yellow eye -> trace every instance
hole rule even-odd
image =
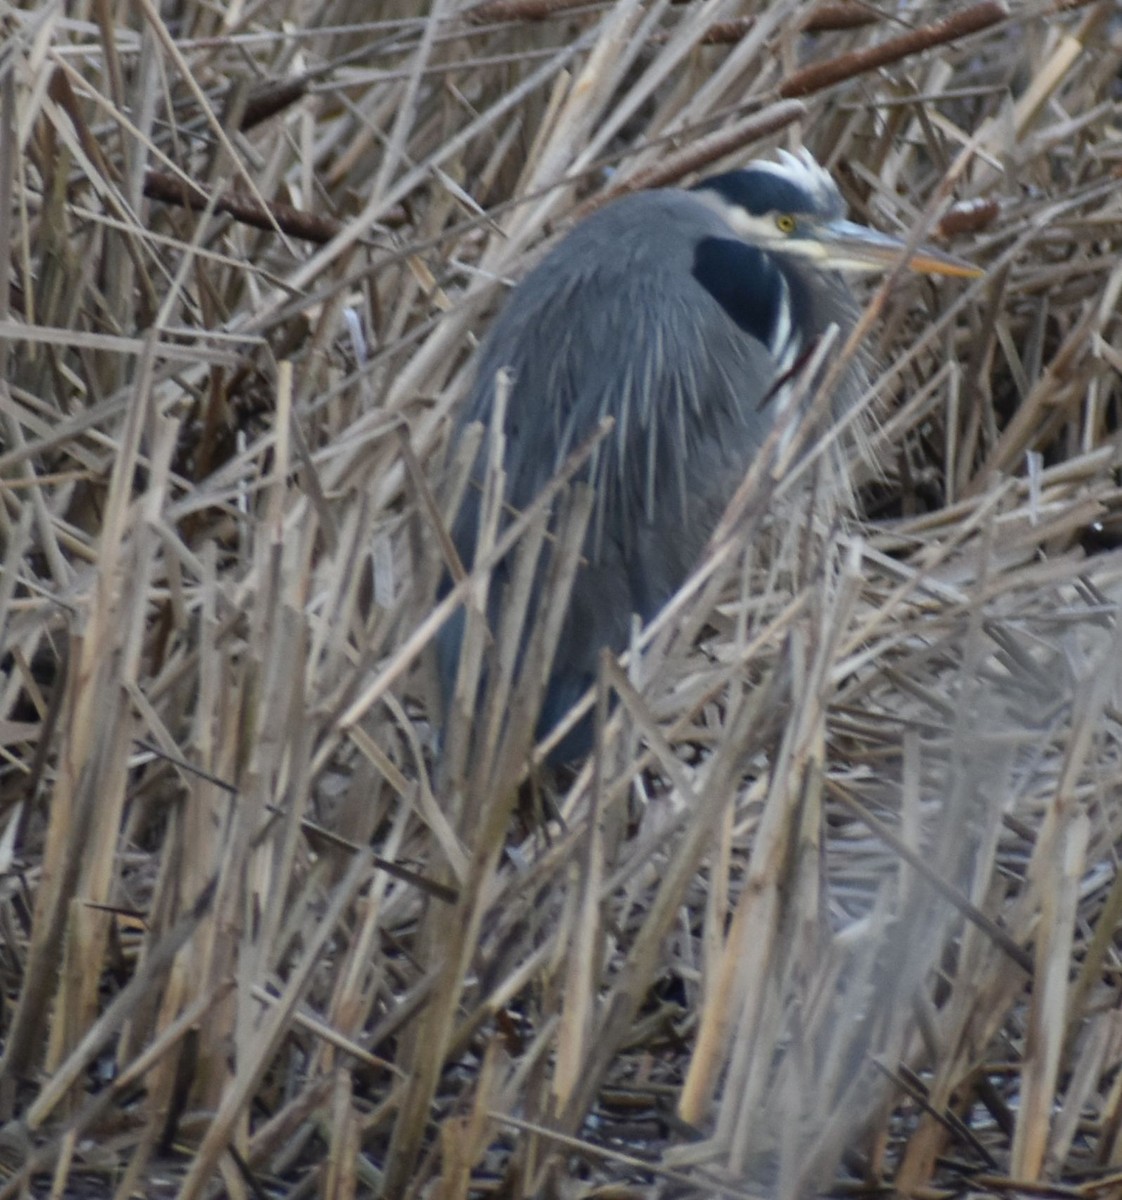
[[[787,235],[794,233],[797,225],[795,217],[789,214],[778,214],[775,219],[776,226],[780,233]]]

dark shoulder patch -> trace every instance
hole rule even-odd
[[[737,239],[710,237],[701,240],[696,247],[692,275],[713,297],[739,327],[765,345],[769,345],[776,327],[783,296],[783,283],[778,269],[768,254]]]

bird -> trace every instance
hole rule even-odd
[[[588,441],[606,416],[615,424],[593,451],[581,477],[593,487],[593,509],[537,724],[537,737],[545,737],[594,682],[602,649],[618,653],[628,645],[633,615],[649,622],[684,582],[783,409],[797,366],[831,327],[848,336],[860,311],[846,276],[892,268],[908,253],[904,241],[848,220],[839,187],[808,150],[801,148],[703,179],[692,187],[643,190],[614,200],[577,223],[514,288],[478,348],[470,388],[456,420],[455,439],[473,422],[491,421],[500,372],[504,377],[505,521],[532,503],[571,453]],[[449,532],[465,570],[474,563],[487,449],[482,448]],[[465,618],[461,609],[442,629],[436,653],[446,712],[453,699]],[[977,266],[924,245],[908,254],[907,266],[922,273],[969,277],[981,274]],[[587,716],[554,747],[549,762],[564,765],[586,755],[592,743],[593,721]],[[496,630],[514,561],[509,556],[493,568],[487,608],[488,626]],[[829,404],[835,418],[854,405],[861,389],[861,367],[850,367],[839,381]],[[544,604],[540,575],[532,604]]]

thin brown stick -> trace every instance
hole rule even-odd
[[[937,23],[921,27],[868,48],[851,52],[823,62],[812,64],[795,72],[779,85],[779,95],[783,97],[804,97],[860,75],[922,52],[981,31],[1008,19],[1009,11],[1005,0],[983,0],[983,2],[961,11]]]
[[[281,202],[270,201],[264,206],[246,196],[228,190],[221,193],[214,201],[214,212],[230,215],[243,224],[269,231],[279,228],[289,235],[318,244],[326,244],[340,232],[345,225],[334,218],[301,210]],[[150,170],[144,176],[144,193],[148,198],[198,211],[204,211],[210,202],[207,191],[199,185],[166,172]]]
[[[807,33],[833,32],[860,28],[880,22],[883,18],[868,6],[861,3],[831,3],[818,5],[808,11],[800,23],[800,28]],[[736,43],[746,36],[756,24],[756,17],[747,16],[729,20],[714,22],[706,31],[701,40],[703,44],[712,45]]]
[[[590,0],[485,0],[464,13],[465,19],[477,24],[487,24],[499,22],[529,21],[534,22],[546,20],[575,8],[590,8]]]
[[[800,101],[782,101],[736,123],[727,129],[719,130],[698,138],[686,147],[667,154],[660,163],[637,173],[592,199],[576,210],[575,218],[579,219],[619,196],[643,189],[672,186],[687,176],[760,140],[794,123],[806,112]]]

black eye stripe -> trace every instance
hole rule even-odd
[[[749,167],[708,178],[695,185],[693,191],[709,191],[719,196],[729,205],[740,208],[754,216],[765,216],[771,213],[797,214],[805,213],[827,221],[844,215],[844,205],[840,194],[832,186],[813,188],[795,181],[778,172]]]
[[[806,198],[799,188],[783,178],[765,172],[744,170],[730,173],[708,180],[703,186],[715,191],[733,204],[743,208],[755,215],[764,215],[770,212],[797,210],[806,206]]]

